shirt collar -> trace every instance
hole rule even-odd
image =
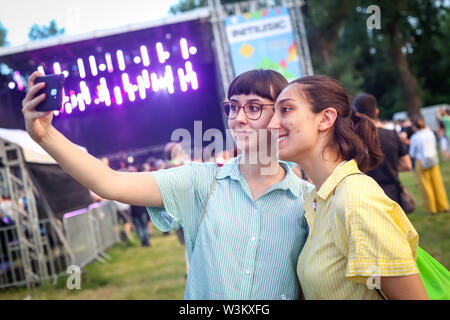
[[[242,155],[238,155],[225,164],[221,167],[219,169],[216,179],[223,179],[227,177],[229,177],[232,179],[240,181],[241,175],[239,168],[239,160],[241,156]]]
[[[286,163],[280,160],[280,165],[285,169],[286,174],[283,180],[273,185],[269,190],[280,189],[284,190],[288,190],[296,197],[300,196],[299,182],[300,178],[296,175]],[[239,169],[239,161],[242,155],[238,155],[238,156],[232,159],[221,167],[218,174],[216,179],[223,179],[227,177],[239,181],[241,178],[244,179]]]
[[[348,161],[343,161],[335,168],[331,174],[322,185],[318,191],[316,195],[324,200],[326,200],[329,196],[335,189],[340,182],[348,175],[353,173],[357,173],[361,172],[359,169],[355,160]]]

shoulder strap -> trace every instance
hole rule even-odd
[[[207,204],[212,193],[216,184],[217,180],[216,178],[220,170],[220,167],[217,171],[210,189],[209,193],[205,202],[205,204],[202,211],[200,223],[201,223],[204,217],[205,212],[206,210]]]
[[[365,175],[365,173],[359,172],[357,173],[353,173],[346,176],[340,180],[336,186],[340,184],[343,180],[350,176],[355,175]],[[375,288],[380,297],[384,300],[387,300],[383,293],[382,293],[380,289],[376,288]],[[334,194],[336,189],[333,192],[333,196]]]
[[[335,188],[333,192],[333,196],[334,195],[337,187],[343,180],[350,176],[355,175],[365,175],[365,173],[359,172],[357,173],[352,173],[348,175],[343,178],[337,183]]]

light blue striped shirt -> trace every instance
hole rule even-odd
[[[307,229],[303,206],[303,191],[309,192],[314,188],[311,184],[297,177],[285,163],[280,163],[287,173],[284,179],[270,188],[264,195],[254,201],[247,183],[238,168],[239,155],[220,168],[215,163],[195,163],[171,169],[156,171],[151,173],[159,186],[165,209],[146,207],[153,222],[160,230],[167,231],[183,227],[187,252],[190,264],[185,293],[185,299],[213,299],[217,300],[232,299],[298,299],[300,287],[296,272],[297,259],[306,239]],[[201,212],[218,169],[217,183],[209,200],[203,221],[201,222]]]

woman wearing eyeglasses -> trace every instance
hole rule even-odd
[[[378,141],[377,130],[373,122],[365,116],[352,111],[346,90],[339,82],[327,76],[316,75],[301,78],[290,83],[277,98],[274,116],[267,128],[278,131],[278,138],[280,159],[297,162],[316,186],[305,202],[306,217],[310,230],[308,237],[298,261],[298,275],[305,299],[428,299],[416,266],[418,235],[399,205],[387,197],[375,180],[362,173],[376,166],[382,157]]]
[[[23,102],[23,111],[28,132],[65,170],[82,184],[103,198],[146,207],[154,223],[162,232],[183,227],[190,266],[185,293],[185,299],[298,299],[300,294],[300,288],[296,273],[297,258],[304,244],[307,226],[303,214],[303,200],[306,192],[312,190],[312,186],[303,180],[299,179],[285,163],[279,163],[272,152],[271,138],[266,129],[273,114],[274,101],[287,83],[281,74],[267,70],[254,70],[242,74],[233,80],[228,89],[228,101],[222,105],[240,155],[219,168],[215,163],[193,163],[179,167],[147,173],[125,173],[112,170],[93,157],[78,149],[51,125],[52,114],[34,111],[35,106],[45,97],[35,95],[44,85],[34,83],[35,77],[42,75],[34,72],[29,79],[29,91]]]

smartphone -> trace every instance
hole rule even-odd
[[[41,111],[47,111],[60,110],[62,107],[62,91],[64,83],[65,78],[63,74],[51,74],[45,76],[36,78],[35,83],[46,82],[46,87],[39,91],[36,96],[38,96],[43,93],[47,94],[45,100],[40,103],[34,110]]]

